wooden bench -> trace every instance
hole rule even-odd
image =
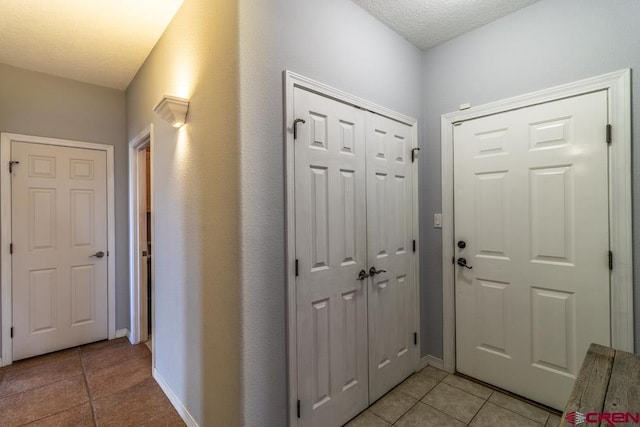
[[[560,425],[568,427],[574,425],[567,421],[566,415],[572,413],[579,413],[585,415],[591,413],[602,413],[605,419],[600,419],[599,426],[604,427],[610,425],[605,418],[622,417],[627,417],[626,423],[619,420],[615,425],[640,425],[635,418],[629,419],[628,416],[637,417],[640,412],[640,356],[595,344],[591,344],[582,365],[570,397],[567,403]],[[599,425],[587,422],[580,426]],[[592,419],[597,417],[591,415]]]

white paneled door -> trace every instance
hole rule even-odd
[[[17,360],[90,342],[108,338],[107,311],[107,211],[106,152],[94,150],[13,141],[11,145],[12,173],[12,236],[13,244],[12,267],[13,321],[13,359]]]
[[[558,409],[564,408],[589,343],[610,344],[608,175],[608,149],[606,141],[607,111],[607,93],[602,91],[463,122],[454,127],[456,292],[456,354],[458,371]]]
[[[297,128],[294,151],[295,165],[295,214],[297,378],[300,419],[297,424],[305,426],[340,426],[365,409],[369,404],[413,372],[417,348],[414,343],[415,321],[415,298],[413,238],[413,192],[410,156],[413,145],[411,128],[352,106],[296,87],[294,91],[294,108]],[[371,278],[372,268],[380,271]]]
[[[368,406],[366,278],[360,281],[359,272],[367,269],[366,236],[365,162],[365,135],[363,111],[301,89],[295,89],[295,112],[305,123],[299,123],[295,151],[296,254],[298,266],[297,291],[298,387],[302,416],[301,426],[340,426]]]
[[[369,316],[369,360],[370,402],[375,401],[413,372],[418,355],[415,333],[415,302],[417,297],[415,287],[415,258],[413,250],[413,175],[411,153],[414,143],[410,127],[379,115],[368,113],[367,121],[367,237],[370,280],[368,296]]]

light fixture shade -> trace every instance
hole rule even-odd
[[[189,105],[189,100],[187,99],[166,95],[165,95],[154,108],[154,112],[173,127],[178,128],[186,123],[186,117]]]

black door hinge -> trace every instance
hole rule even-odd
[[[297,258],[295,261],[295,276],[298,277],[299,275],[299,262]]]
[[[14,329],[12,326],[10,329],[10,337],[13,338],[14,334]]]
[[[607,124],[606,129],[606,142],[607,144],[611,144],[612,142],[612,126],[611,124]]]
[[[416,240],[413,240],[413,251],[415,254],[416,250]]]
[[[300,418],[301,418],[301,405],[300,400],[297,400],[297,417]]]
[[[21,162],[17,161],[10,161],[9,164],[9,171],[11,174],[13,170],[13,166],[18,164]]]
[[[414,332],[414,345],[417,345],[417,334],[418,333]]]
[[[455,257],[452,257],[452,264],[456,265],[455,264]]]
[[[609,251],[608,255],[609,259],[609,269],[612,270],[613,270],[613,255],[612,251]]]
[[[302,124],[306,123],[306,121],[298,118],[294,120],[293,127],[294,140],[298,139],[297,138],[297,127],[298,123],[302,123]]]
[[[11,255],[13,252],[13,243],[10,243],[10,249],[9,247],[10,253]]]

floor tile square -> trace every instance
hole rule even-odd
[[[22,363],[19,361],[3,369],[4,373],[0,382],[0,398],[2,398],[18,393],[33,389],[63,380],[83,375],[82,365],[79,352],[75,351],[54,355],[50,359],[42,358],[38,358],[38,360],[28,360]]]
[[[18,426],[50,416],[87,402],[89,400],[84,378],[79,376],[10,396],[0,400],[0,413],[2,417],[0,421],[0,426]]]
[[[487,387],[456,375],[449,375],[443,379],[443,382],[454,387],[481,398],[487,400],[493,391]]]
[[[160,388],[153,378],[149,378],[135,386],[121,392],[104,397],[93,402],[95,415],[98,426],[120,427],[149,426],[181,426],[185,425]]]
[[[149,357],[150,353],[145,344],[132,345],[127,341],[123,341],[118,343],[100,348],[81,352],[81,355],[86,373],[110,367],[126,362],[130,362],[136,359]]]
[[[542,427],[543,425],[532,420],[488,402],[487,402],[478,413],[469,426],[474,427]]]
[[[528,418],[536,422],[544,425],[549,415],[547,411],[515,398],[499,392],[494,392],[489,399],[489,401],[499,406]]]
[[[432,377],[438,380],[443,380],[446,376],[450,375],[448,373],[442,370],[435,368],[431,366],[428,366],[423,369],[419,372]]]
[[[98,370],[87,372],[87,379],[90,395],[93,400],[119,392],[134,386],[151,377],[151,355]]]
[[[417,400],[412,398],[397,390],[393,390],[376,402],[369,410],[386,421],[393,424],[417,402]]]
[[[420,400],[428,392],[438,384],[439,380],[422,372],[414,374],[399,385],[396,389],[404,393],[417,400]]]
[[[439,411],[419,402],[404,415],[395,425],[399,427],[464,427],[465,424]]]
[[[440,383],[423,398],[422,402],[465,423],[469,423],[484,404],[485,400],[461,390],[444,383]]]
[[[36,421],[27,425],[30,427],[91,427],[95,426],[93,418],[93,414],[91,409],[90,404],[86,403],[37,421]]]
[[[344,426],[347,427],[389,427],[392,425],[387,422],[381,418],[377,416],[368,410],[367,410],[351,421]]]

